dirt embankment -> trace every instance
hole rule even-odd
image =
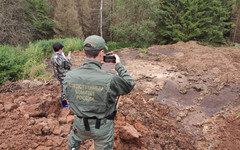
[[[240,133],[240,108],[239,89],[240,79],[238,75],[240,74],[240,49],[231,47],[213,48],[199,45],[194,41],[185,43],[181,42],[176,44],[161,46],[152,46],[144,51],[138,49],[128,48],[115,51],[120,57],[122,62],[137,82],[136,86],[130,94],[121,97],[120,101],[118,114],[115,120],[115,129],[114,148],[117,150],[145,150],[200,149],[218,150],[223,149],[236,150],[240,149],[240,141],[239,137]],[[60,86],[56,79],[46,81],[21,81],[1,86],[0,91],[0,149],[12,149],[10,150],[27,149],[47,150],[56,149],[63,150],[67,149],[67,141],[71,126],[75,116],[72,114],[71,109],[67,108],[62,109],[59,102],[60,98]],[[82,64],[85,56],[79,51],[73,53],[73,60],[74,68]],[[93,149],[93,141],[90,140],[83,143],[81,149]],[[108,64],[103,64],[103,70],[114,71],[112,66]]]

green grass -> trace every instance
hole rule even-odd
[[[52,46],[55,42],[59,42],[63,44],[64,46],[64,51],[66,54],[70,51],[82,50],[83,48],[83,41],[81,39],[77,38],[67,38],[63,39],[59,38],[57,39],[43,40],[35,42],[34,45],[39,47],[43,52],[44,53],[44,57],[50,57],[54,51],[53,50]]]
[[[40,40],[33,43],[31,42],[24,46],[25,47],[19,46],[15,47],[8,45],[0,45],[0,84],[4,84],[5,80],[13,81],[21,79],[38,79],[43,80],[51,78],[53,75],[52,73],[46,72],[46,65],[45,61],[50,58],[54,51],[52,45],[56,42],[61,42],[64,46],[64,51],[66,55],[70,51],[83,50],[83,41],[78,38],[64,38],[66,39],[59,38],[56,39],[44,40]],[[128,47],[136,47],[141,46],[145,47],[147,45],[143,43],[138,44],[134,43],[120,42],[107,42],[106,46],[107,45],[109,49],[107,52]],[[146,56],[146,52],[143,50],[139,52]]]
[[[82,50],[83,46],[83,42],[81,39],[75,38],[68,38],[64,39],[58,38],[60,39],[41,40],[33,43],[29,43],[24,47],[19,46],[15,47],[8,45],[0,45],[0,84],[4,84],[5,81],[10,80],[8,81],[13,81],[21,79],[46,79],[52,77],[51,73],[46,72],[46,68],[45,61],[46,59],[51,57],[51,56],[54,52],[52,46],[55,42],[59,42],[63,44],[64,46],[64,52],[68,54],[68,51]]]
[[[26,57],[23,52],[21,48],[22,47],[15,47],[8,45],[0,45],[0,84],[5,84],[3,83],[7,80],[11,80],[10,81],[16,80],[22,77],[23,67],[23,65],[27,62]]]
[[[140,49],[139,48],[138,53],[142,54],[143,57],[146,57],[147,55],[147,50],[145,49]]]
[[[119,42],[115,42],[112,41],[108,42],[106,44],[108,48],[108,51],[106,52],[114,51],[112,50],[120,49],[128,47],[134,47],[134,43]]]

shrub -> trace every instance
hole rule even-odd
[[[41,40],[34,43],[29,43],[29,44],[26,49],[25,48],[24,54],[27,59],[26,63],[24,64],[23,69],[22,78],[25,79],[29,78],[30,79],[36,79],[34,78],[41,79],[46,79],[51,77],[53,75],[50,73],[46,72],[46,69],[47,65],[43,63],[45,59],[49,59],[54,52],[52,46],[55,42],[59,42],[63,44],[64,46],[64,52],[67,54],[71,49],[71,51],[80,50],[83,48],[83,41],[77,38],[73,38],[73,39],[68,38],[66,39],[61,39]]]
[[[26,61],[26,57],[19,51],[13,47],[5,45],[6,46],[0,46],[0,84],[3,84],[5,80],[8,80],[13,81],[18,79],[22,77],[22,72],[23,66]],[[14,52],[16,51],[17,53]]]
[[[41,40],[37,41],[34,45],[40,47],[43,52],[44,58],[49,58],[54,52],[52,46],[55,42],[59,42],[63,44],[64,46],[64,53],[66,53],[67,55],[68,51],[71,51],[82,50],[83,46],[83,41],[78,38],[71,38],[73,39],[69,38],[63,39],[59,38],[59,39]]]
[[[26,72],[29,73],[28,76],[29,79],[38,79],[45,80],[50,78],[54,75],[53,74],[46,71],[46,69],[47,65],[43,63],[36,63],[35,61],[31,62],[30,63],[30,61],[26,63],[26,67],[28,68]],[[30,64],[31,63],[31,66]]]
[[[108,51],[107,52],[114,50],[123,48],[128,47],[133,47],[134,45],[134,43],[124,42],[107,42],[106,44],[108,48]]]
[[[35,43],[29,43],[23,51],[23,47],[14,47],[6,45],[4,46],[0,46],[0,84],[4,84],[4,80],[10,80],[12,81],[20,79],[47,79],[53,76],[53,74],[46,71],[47,64],[46,66],[45,61],[45,60],[50,58],[52,53],[54,52],[52,47],[53,43],[58,42],[56,41],[63,43],[64,47],[64,52],[68,54],[68,51],[82,50],[83,46],[83,41],[77,38],[73,38],[73,39],[68,38],[66,39],[58,39],[44,40],[38,41]]]
[[[77,38],[74,38],[70,39],[68,38],[63,41],[64,49],[65,52],[68,53],[68,51],[72,51],[81,50],[83,49],[83,41]]]
[[[125,42],[128,41],[136,43],[146,42],[147,43],[151,43],[155,41],[155,31],[156,23],[153,18],[155,17],[155,6],[154,1],[144,0],[116,0],[115,3],[115,10],[113,14],[113,18],[114,22],[112,24],[110,28],[110,31],[112,31],[114,36],[113,36],[115,41]]]
[[[50,16],[48,16],[48,12],[50,11],[50,7],[47,5],[45,0],[25,0],[24,3],[24,9],[25,13],[24,20],[27,24],[31,31],[34,33],[35,39],[39,39],[48,38],[52,36],[54,32],[53,33],[53,28],[55,25],[53,21],[53,20],[50,19]]]
[[[34,68],[42,63],[44,57],[43,56],[43,48],[38,46],[39,45],[35,45],[31,43],[30,43],[28,48],[25,49],[25,56],[27,57],[27,61],[24,65],[23,70],[23,78],[25,79],[30,77],[32,73],[32,70],[34,70]]]
[[[148,56],[147,55],[147,50],[145,49],[139,49],[138,52],[140,54],[144,57]]]

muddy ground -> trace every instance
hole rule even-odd
[[[145,49],[127,48],[115,51],[120,57],[122,62],[136,81],[136,85],[131,93],[120,98],[119,109],[115,122],[115,128],[114,149],[119,150],[240,150],[240,113],[240,48],[236,47],[223,47],[213,48],[200,45],[193,41],[186,43],[180,42],[176,44],[163,46],[155,45]],[[32,81],[27,80],[15,82],[10,82],[5,85],[0,87],[0,150],[63,150],[67,149],[67,141],[74,117],[70,108],[61,108],[60,101],[60,86],[56,79],[45,81],[40,81],[36,80]],[[73,53],[73,62],[74,68],[81,66],[84,59],[83,55],[79,50]],[[83,143],[81,150],[94,149],[92,139]],[[113,66],[104,63],[103,69],[109,71],[114,71]]]

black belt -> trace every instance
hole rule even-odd
[[[96,127],[96,129],[100,129],[101,121],[101,119],[99,119],[96,117],[83,117],[77,116],[78,118],[83,119],[83,121],[85,128],[86,131],[90,131],[90,129],[88,119],[96,119],[95,129]],[[117,111],[116,107],[115,109],[111,114],[104,118],[110,120],[114,120],[115,117],[117,112]]]
[[[95,129],[96,127],[96,129],[100,129],[101,121],[101,119],[99,119],[96,117],[82,117],[76,116],[79,118],[83,119],[84,126],[86,131],[90,131],[89,123],[88,120],[91,119],[96,119]]]
[[[100,129],[101,123],[101,119],[99,119],[96,117],[82,117],[76,116],[79,118],[83,119],[83,121],[85,128],[86,131],[90,131],[90,129],[88,119],[96,119],[95,129],[96,127],[96,129]],[[117,108],[116,107],[119,100],[119,96],[118,96],[115,103],[115,110],[109,115],[105,117],[105,119],[112,120],[114,120],[115,117],[117,112]]]

